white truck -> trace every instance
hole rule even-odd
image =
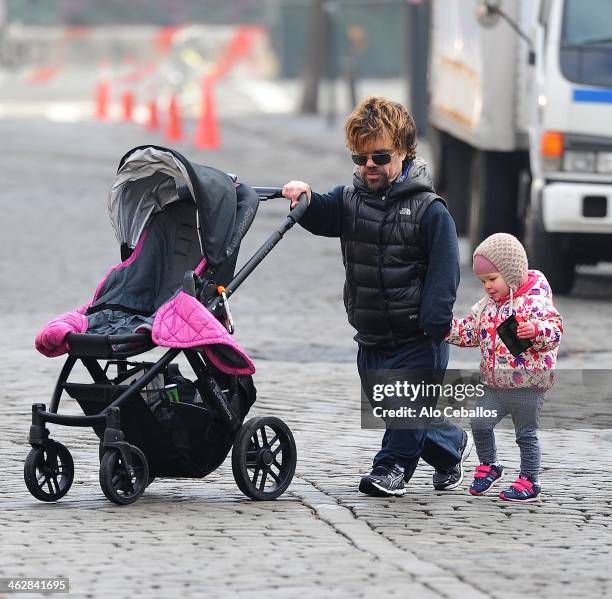
[[[429,76],[429,125],[436,187],[447,198],[460,234],[468,234],[473,246],[492,232],[505,231],[524,237],[532,266],[543,270],[556,293],[568,293],[572,287],[576,265],[612,260],[612,0],[432,0]]]

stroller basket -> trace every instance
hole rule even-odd
[[[127,442],[140,448],[147,457],[150,478],[166,476],[200,478],[215,470],[224,460],[231,446],[231,437],[223,427],[218,426],[214,415],[207,409],[180,402],[165,402],[163,413],[158,418],[149,408],[141,395],[135,393],[123,404],[120,414],[120,423]],[[65,389],[69,396],[76,400],[86,415],[99,414],[115,399],[129,387],[122,385],[111,385],[66,383]],[[105,427],[103,422],[92,427],[101,441],[102,455]]]

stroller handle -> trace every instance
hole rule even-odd
[[[266,201],[270,199],[279,198],[283,197],[282,194],[282,188],[274,187],[253,187],[253,189],[259,196],[260,201]]]
[[[225,287],[226,298],[230,297],[240,285],[283,237],[302,217],[308,207],[308,197],[306,193],[301,193],[298,199],[298,204],[289,213],[284,222],[263,244]],[[218,308],[222,298],[218,296],[207,304],[207,308],[213,312]],[[280,197],[281,190],[277,188],[254,188],[255,192],[263,189],[272,192],[268,197]]]
[[[282,188],[272,187],[253,187],[253,189],[259,196],[260,201],[266,201],[275,198],[282,198]],[[295,222],[299,222],[308,207],[308,199],[306,194],[302,193],[298,200],[298,204],[290,211],[289,216]]]

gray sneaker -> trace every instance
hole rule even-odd
[[[359,486],[359,491],[367,495],[380,497],[391,496],[402,496],[407,492],[404,483],[404,469],[397,465],[390,467],[379,465],[374,468],[370,474],[362,477]]]
[[[441,491],[451,490],[456,488],[462,483],[464,476],[463,463],[469,456],[473,447],[473,439],[470,433],[463,431],[462,442],[460,448],[461,459],[457,464],[447,469],[434,472],[432,481],[435,489]]]

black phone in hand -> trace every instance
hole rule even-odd
[[[497,333],[513,356],[517,357],[534,344],[530,339],[521,339],[517,337],[516,331],[519,324],[515,316],[511,315],[497,327]]]

